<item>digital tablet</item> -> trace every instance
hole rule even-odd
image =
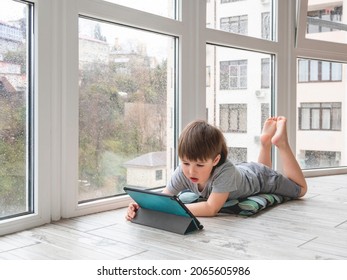
[[[124,190],[141,208],[153,211],[161,212],[173,215],[185,217],[192,219],[197,229],[202,229],[203,227],[199,221],[189,210],[179,198],[175,195],[170,195],[164,194],[160,192],[153,191],[131,187],[124,187]]]

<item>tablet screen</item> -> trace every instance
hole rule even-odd
[[[191,217],[193,216],[189,214],[189,210],[181,203],[179,201],[177,197],[173,196],[146,190],[127,187],[123,188],[142,208],[152,210],[163,212],[167,213],[182,216]]]

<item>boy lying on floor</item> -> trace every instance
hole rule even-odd
[[[221,209],[226,201],[245,198],[259,193],[276,194],[294,199],[304,196],[307,191],[307,184],[301,169],[291,149],[288,141],[286,124],[287,120],[284,116],[268,118],[264,124],[260,139],[261,147],[257,163],[253,162],[247,163],[233,164],[227,157],[228,150],[224,136],[220,130],[204,121],[195,121],[187,125],[180,136],[178,149],[178,153],[181,163],[174,172],[167,186],[163,189],[163,193],[177,195],[184,191],[189,190],[198,198],[203,198],[197,202],[186,204],[189,210],[196,216],[215,216]],[[271,154],[272,145],[275,145],[278,149],[283,169],[283,175],[272,169]],[[139,207],[137,203],[131,202],[127,210],[126,219],[130,221],[134,218]]]

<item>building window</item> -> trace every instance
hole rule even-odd
[[[342,81],[342,64],[333,62],[316,60],[300,59],[298,62],[298,82],[338,82]]]
[[[271,27],[270,12],[265,12],[261,14],[262,21],[261,24],[261,38],[263,39],[270,40],[271,38]]]
[[[335,103],[301,103],[301,106],[299,108],[299,130],[330,130],[341,131],[341,105],[340,101]]]
[[[163,170],[156,170],[155,173],[156,180],[158,181],[163,179]]]
[[[343,7],[341,6],[337,6],[337,7],[320,10],[310,11],[308,11],[307,16],[308,23],[307,26],[307,33],[313,33],[330,32],[336,30],[338,30],[338,28],[334,29],[332,24],[328,22],[341,22],[343,11]]]
[[[220,127],[223,132],[227,132],[246,133],[247,131],[247,104],[220,104]]]
[[[220,64],[220,89],[222,90],[237,89],[246,89],[247,87],[247,60],[237,60],[235,61],[221,61]]]
[[[233,163],[237,163],[246,162],[247,160],[247,148],[239,147],[229,147],[228,150],[228,159],[230,159]]]
[[[270,68],[270,59],[268,58],[262,58],[261,61],[261,88],[270,88]]]
[[[320,151],[306,150],[305,153],[304,168],[314,168],[329,167],[333,167],[340,166],[341,154],[341,152],[329,151]]]
[[[243,15],[239,16],[225,17],[220,19],[220,26],[221,30],[232,33],[242,34],[243,35],[247,35],[248,33],[248,15]]]
[[[270,104],[268,103],[262,103],[261,106],[261,123],[260,128],[261,126],[261,132],[262,130],[262,129],[266,120],[270,117]]]

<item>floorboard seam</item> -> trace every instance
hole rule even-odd
[[[312,238],[309,240],[299,245],[298,244],[298,248],[299,248],[312,241],[318,238],[318,236],[317,236],[313,238]]]

